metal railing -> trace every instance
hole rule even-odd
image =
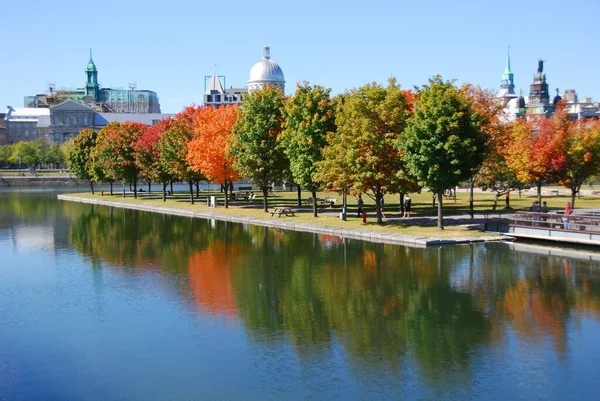
[[[515,212],[511,220],[510,226],[515,227],[522,227],[548,229],[560,231],[579,232],[600,232],[600,217],[585,215],[578,215],[574,214],[566,216],[564,214],[555,212],[551,213],[519,212]]]

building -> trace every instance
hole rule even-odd
[[[8,106],[4,119],[4,123],[6,127],[7,140],[7,144],[13,144],[22,141],[29,141],[41,138],[48,140],[49,128],[49,122],[50,110],[42,108],[15,108]]]
[[[204,105],[209,105],[217,107],[225,105],[241,104],[244,97],[249,91],[245,88],[232,88],[226,89],[225,80],[225,76],[217,76],[216,74],[212,76],[205,76],[205,89],[203,99]]]
[[[6,123],[5,119],[6,115],[5,113],[0,113],[0,146],[9,144],[8,143],[8,136],[6,127]]]
[[[28,141],[40,138],[44,139],[50,143],[56,143],[61,144],[74,137],[84,128],[90,128],[98,130],[114,121],[119,122],[129,121],[142,123],[149,126],[153,125],[165,118],[173,118],[174,114],[146,113],[111,113],[97,112],[95,108],[85,105],[73,100],[68,100],[62,103],[46,108],[13,108],[9,106],[4,120],[7,130],[7,143],[12,144],[21,141]]]
[[[525,97],[521,92],[517,97],[514,91],[514,75],[511,70],[509,53],[507,57],[507,63],[502,78],[498,98],[505,104],[506,119],[511,121],[517,118],[538,115],[544,115],[549,116],[554,113],[557,103],[564,99],[570,118],[574,120],[582,118],[600,118],[600,103],[591,101],[591,98],[578,99],[576,91],[573,89],[564,90],[562,98],[559,94],[559,90],[556,88],[556,95],[550,100],[549,86],[544,71],[544,60],[538,60],[538,67],[529,90],[529,95]]]
[[[99,112],[128,113],[161,113],[157,93],[149,90],[137,90],[136,84],[130,84],[128,89],[118,88],[101,88],[98,79],[98,70],[93,60],[91,49],[90,56],[85,72],[86,79],[85,87],[73,89],[64,89],[57,90],[54,84],[49,85],[46,93],[25,97],[24,104],[25,108],[48,108],[62,103],[69,100],[85,105]]]
[[[248,92],[250,93],[255,90],[257,90],[267,85],[272,85],[280,88],[285,92],[285,81],[283,72],[279,65],[270,58],[270,47],[266,45],[263,49],[263,58],[251,68],[248,83]]]
[[[270,48],[266,45],[263,49],[263,55],[262,59],[251,67],[247,88],[232,88],[226,89],[225,77],[216,75],[209,76],[205,76],[205,88],[203,98],[203,105],[210,105],[218,107],[224,105],[241,104],[245,96],[253,91],[261,88],[267,85],[272,85],[280,88],[285,92],[285,81],[283,72],[280,66],[270,58]]]

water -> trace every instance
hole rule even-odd
[[[0,400],[47,400],[426,399],[598,400],[595,383],[600,362],[600,264],[583,251],[561,254],[547,248],[489,244],[422,249],[370,243],[322,235],[281,231],[254,226],[168,216],[57,201],[53,191],[0,192]]]

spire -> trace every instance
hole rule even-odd
[[[92,50],[90,47],[89,51],[90,49],[90,61],[92,61]]]
[[[508,46],[507,49],[507,58],[506,65],[504,73],[506,75],[510,74],[511,75],[513,74],[511,70],[510,55],[510,46]]]
[[[499,97],[503,98],[508,99],[516,97],[514,90],[514,74],[512,73],[510,61],[510,46],[507,46],[507,54],[506,65],[501,81]]]

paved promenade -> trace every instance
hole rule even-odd
[[[509,237],[491,234],[483,237],[474,237],[464,236],[449,238],[439,238],[432,236],[415,236],[384,233],[366,229],[344,228],[306,223],[299,223],[292,220],[285,220],[274,218],[253,218],[238,216],[234,216],[216,211],[198,211],[166,207],[153,206],[135,203],[128,203],[111,200],[95,199],[71,195],[60,194],[57,199],[61,200],[100,205],[181,216],[236,222],[289,230],[326,234],[369,241],[374,242],[418,246],[424,247],[429,246],[459,244],[510,240]],[[444,221],[455,220],[453,224],[460,225],[464,223],[470,225],[482,225],[484,220],[482,215],[473,220],[466,216],[447,216]],[[412,223],[430,226],[437,217],[418,217],[409,219]],[[401,220],[397,218],[388,220]]]

